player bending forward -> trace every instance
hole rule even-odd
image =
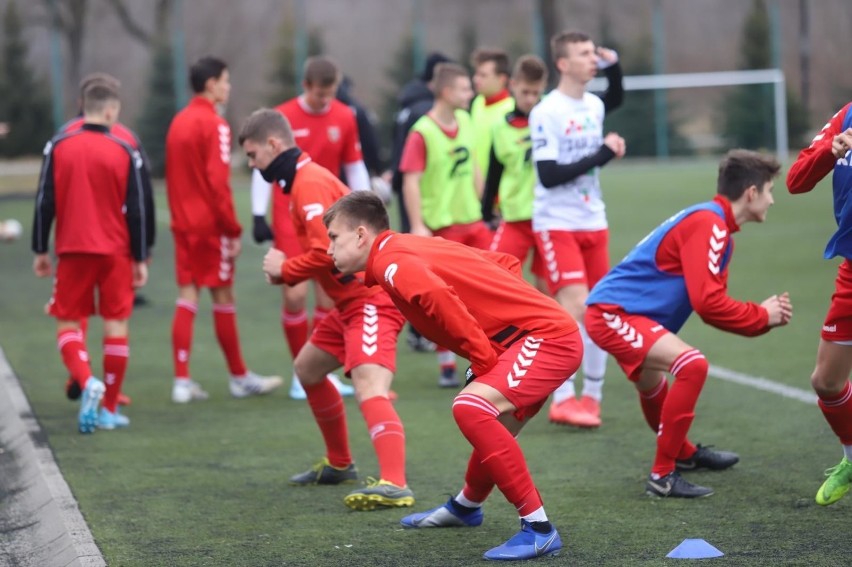
[[[745,150],[733,150],[724,157],[719,166],[717,193],[713,200],[688,207],[666,220],[645,238],[595,286],[587,300],[586,329],[594,342],[612,355],[636,387],[645,419],[657,436],[657,451],[645,491],[651,496],[692,498],[713,495],[712,488],[695,485],[682,478],[679,472],[699,469],[724,470],[736,464],[740,458],[735,454],[694,445],[687,438],[697,401],[708,374],[708,362],[700,351],[687,344],[676,334],[694,309],[706,323],[723,330],[746,336],[756,336],[789,322],[792,316],[792,307],[787,293],[772,296],[759,305],[735,300],[727,295],[728,268],[734,247],[732,236],[745,222],[765,222],[768,209],[773,203],[772,186],[780,167],[775,159]],[[665,375],[666,371],[675,377],[671,389]]]
[[[403,314],[423,335],[470,361],[467,386],[455,397],[452,408],[454,419],[473,448],[461,493],[439,508],[402,518],[404,527],[479,526],[483,518],[481,507],[495,484],[518,511],[522,530],[503,544],[486,552],[485,559],[514,560],[557,554],[563,545],[554,526],[550,523],[515,436],[526,422],[538,412],[550,394],[581,364],[583,345],[574,320],[553,300],[546,297],[522,279],[519,261],[512,256],[479,250],[447,240],[390,232],[387,213],[379,197],[366,193],[352,193],[339,200],[323,215],[330,241],[329,251],[338,270],[345,275],[365,270],[365,285],[382,287]]]

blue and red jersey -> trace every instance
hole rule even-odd
[[[728,200],[720,195],[712,200],[686,208],[665,221],[644,239],[593,288],[587,301],[588,305],[597,304],[620,308],[628,313],[642,315],[658,322],[671,332],[678,332],[694,310],[707,323],[723,330],[749,336],[759,335],[768,331],[768,314],[764,308],[752,302],[740,302],[727,295],[728,268],[733,252],[734,245],[731,234],[739,230]]]
[[[834,214],[838,229],[829,240],[823,256],[828,259],[838,256],[852,260],[852,203],[849,198],[852,187],[852,150],[848,150],[843,157],[837,159],[831,151],[833,138],[837,135],[852,127],[852,101],[834,115],[815,138],[809,147],[802,150],[788,172],[787,181],[788,190],[794,194],[811,191],[818,182],[833,170],[833,188]]]

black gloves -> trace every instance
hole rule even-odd
[[[273,240],[274,236],[272,231],[268,224],[265,216],[253,216],[253,228],[252,232],[253,238],[256,243],[260,244],[266,241]]]

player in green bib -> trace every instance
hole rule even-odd
[[[423,236],[438,236],[478,248],[487,248],[491,240],[491,232],[482,220],[480,202],[482,182],[473,153],[474,135],[470,117],[464,109],[468,106],[473,95],[470,78],[463,67],[450,63],[441,63],[435,67],[433,82],[435,101],[431,110],[414,124],[406,140],[399,167],[403,175],[403,202],[410,220],[411,233]],[[439,387],[457,387],[459,383],[456,372],[455,356],[450,350],[437,349],[440,368]]]
[[[528,114],[541,98],[547,83],[547,67],[541,59],[534,55],[525,55],[517,60],[511,76],[510,87],[515,103],[513,108],[493,124],[491,145],[482,205],[483,220],[492,224],[497,220],[495,213],[495,200],[499,211],[499,226],[493,237],[490,249],[510,254],[525,262],[531,251],[533,255],[532,271],[536,275],[538,287],[546,293],[546,266],[537,248],[532,228],[532,208],[536,178],[531,157],[531,142],[528,121]]]
[[[471,55],[471,65],[474,70],[473,83],[477,95],[472,102],[470,113],[474,127],[474,154],[484,179],[486,177],[492,140],[493,125],[503,120],[506,114],[514,109],[515,104],[507,88],[509,78],[510,66],[508,54],[504,50],[489,48],[479,48]]]

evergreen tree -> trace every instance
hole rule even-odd
[[[5,123],[9,130],[5,137],[0,137],[0,155],[11,156],[39,153],[53,133],[54,127],[52,122],[50,105],[46,87],[43,82],[34,79],[34,73],[27,63],[27,48],[22,33],[22,24],[15,1],[10,0],[3,15],[3,30],[2,61],[0,61],[0,122]]]
[[[473,70],[470,64],[470,58],[476,48],[479,47],[476,26],[470,23],[466,23],[459,29],[459,43],[460,53],[457,60],[460,64],[468,69],[472,74]]]
[[[277,105],[298,95],[301,91],[301,69],[295,69],[294,28],[291,17],[285,17],[277,35],[279,39],[272,52],[273,69],[269,75],[270,88],[266,98],[269,105]],[[307,42],[307,57],[323,54],[326,50],[320,30],[313,28],[308,31]]]
[[[170,43],[161,36],[154,45],[152,65],[148,81],[148,95],[138,123],[138,132],[150,162],[151,174],[156,177],[163,177],[165,170],[165,140],[169,125],[177,110],[173,68],[173,61]]]
[[[775,147],[775,131],[773,85],[763,85],[746,85],[738,87],[725,100],[723,111],[723,135],[727,143],[731,146],[754,149]],[[744,25],[740,44],[741,60],[740,69],[765,69],[771,67],[770,30],[769,14],[764,0],[753,0],[751,10]],[[791,90],[787,89],[787,106],[788,134],[791,147],[799,147],[807,126],[807,115],[800,100]]]
[[[605,132],[615,131],[625,139],[627,147],[627,156],[656,156],[656,110],[653,91],[648,90],[626,92],[622,105],[605,118]],[[601,45],[614,49],[619,53],[621,65],[625,75],[645,75],[653,73],[653,66],[651,58],[652,44],[650,37],[646,36],[640,38],[632,45],[622,50],[615,40],[607,37],[606,27],[602,36]],[[667,126],[669,155],[686,155],[692,152],[689,142],[679,131],[680,121],[677,117],[677,109],[669,102]]]
[[[405,84],[419,75],[421,69],[414,69],[414,41],[412,36],[408,35],[403,38],[400,44],[393,54],[390,66],[386,68],[386,78],[391,87],[382,91],[377,132],[380,140],[380,147],[385,148],[391,147],[395,116],[399,108],[397,97]]]

